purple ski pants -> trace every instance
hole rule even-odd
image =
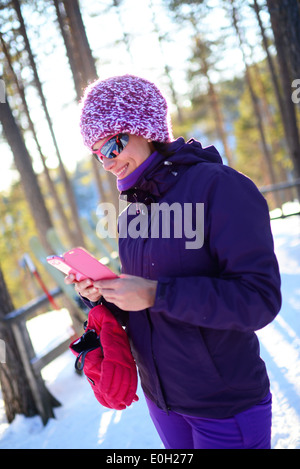
[[[168,414],[159,408],[150,400],[146,396],[146,401],[149,409],[150,415],[158,433],[166,449],[271,449],[272,396],[270,392],[259,404],[230,418],[222,419],[214,419],[194,417],[181,414],[170,410]]]

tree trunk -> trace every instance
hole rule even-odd
[[[89,44],[81,14],[78,0],[53,0],[55,6],[62,35],[64,39],[68,57],[74,81],[78,100],[82,96],[84,88],[90,83],[96,80],[98,77],[94,59]],[[118,194],[115,177],[110,173],[106,174],[109,185],[109,192],[106,194],[103,187],[103,180],[99,171],[99,166],[94,158],[92,160],[92,170],[94,175],[101,200],[112,202],[118,210]]]
[[[272,167],[274,170],[274,178],[276,178],[276,182],[280,182],[287,181],[287,174],[285,171],[281,161],[277,161],[275,155],[277,155],[279,151],[284,151],[285,149],[282,140],[277,138],[277,133],[275,138],[271,136],[272,131],[277,131],[278,129],[269,105],[266,88],[262,79],[260,70],[257,64],[254,61],[250,69],[254,74],[252,79],[256,84],[258,91],[259,89],[260,103],[260,111],[262,116],[262,120],[266,122],[267,125],[266,130],[266,134],[270,134],[269,135],[268,139],[270,143],[270,150],[273,156],[272,161]],[[286,201],[285,196],[286,192],[282,191],[278,191],[278,196],[280,196],[282,205]],[[288,200],[292,200],[291,198]]]
[[[233,25],[236,31],[237,35],[240,45],[245,66],[245,76],[246,80],[249,90],[257,123],[257,127],[260,135],[262,149],[263,159],[266,175],[266,180],[267,184],[274,184],[277,182],[273,164],[272,157],[267,140],[262,116],[259,104],[259,100],[254,88],[251,76],[250,68],[248,65],[244,50],[244,45],[240,29],[238,23],[236,11],[236,8],[234,4],[234,0],[231,0],[232,10],[232,15]],[[281,200],[279,195],[276,191],[272,196],[274,200],[277,208],[281,206]]]
[[[183,117],[181,107],[179,104],[178,96],[176,91],[174,82],[172,77],[170,68],[167,63],[163,48],[163,37],[160,31],[159,25],[156,20],[156,16],[155,9],[153,2],[150,0],[149,7],[152,13],[152,22],[154,29],[156,35],[158,40],[160,51],[164,64],[164,71],[167,78],[168,78],[169,86],[174,105],[175,105],[177,113],[177,119],[179,124],[183,124]],[[129,51],[130,53],[130,49],[128,47]],[[118,7],[118,5],[115,6]]]
[[[275,94],[279,108],[286,136],[288,135],[287,127],[286,116],[284,105],[281,93],[279,84],[276,73],[274,64],[269,49],[268,41],[262,21],[260,15],[260,8],[256,0],[254,0],[254,4],[253,7],[255,11],[260,29],[262,37],[263,46],[267,56],[267,59],[272,80]],[[286,144],[289,144],[288,140]]]
[[[290,134],[290,130],[288,127],[288,121],[280,87],[278,78],[277,76],[273,59],[269,51],[269,46],[268,41],[263,24],[261,19],[260,12],[260,7],[258,4],[257,0],[255,0],[252,6],[255,12],[259,26],[262,38],[263,47],[266,53],[269,69],[273,85],[273,88],[277,102],[279,110],[284,131],[285,139],[285,144],[288,150],[290,160],[293,165],[293,143]],[[285,169],[280,165],[279,169],[282,181],[287,180],[287,175]],[[287,200],[292,200],[293,196],[293,189],[285,190],[285,195],[287,198]]]
[[[57,18],[60,29],[64,42],[66,49],[68,59],[72,74],[77,97],[77,101],[80,101],[84,90],[86,86],[86,81],[83,75],[84,71],[82,67],[78,63],[80,56],[73,42],[73,38],[72,38],[65,9],[63,3],[59,0],[53,0],[56,11]]]
[[[0,366],[0,381],[7,419],[9,423],[13,421],[14,417],[18,414],[23,414],[27,416],[32,416],[37,414],[37,410],[34,401],[27,379],[13,334],[11,328],[0,323],[1,338],[3,338],[5,345],[5,360]],[[6,314],[10,313],[14,308],[4,280],[2,272],[0,267],[0,319],[4,319]]]
[[[79,59],[77,63],[81,63],[81,71],[84,77],[86,85],[91,82],[92,82],[98,78],[94,59],[89,44],[81,14],[78,0],[62,0],[68,18],[73,41],[74,45],[76,45],[78,51],[78,55]]]
[[[27,34],[24,20],[22,14],[19,0],[12,0],[13,5],[17,14],[20,25],[20,30],[25,42],[25,48],[28,54],[30,63],[34,77],[34,82],[39,94],[47,121],[49,129],[59,162],[59,168],[62,181],[65,188],[68,201],[70,206],[75,227],[75,230],[73,234],[74,243],[77,245],[84,245],[84,240],[79,218],[75,197],[71,184],[63,164],[54,132],[52,122],[48,110],[45,97],[42,88],[34,58]]]
[[[29,417],[40,415],[45,425],[49,419],[54,417],[53,408],[61,405],[50,393],[46,387],[40,374],[36,375],[31,367],[29,358],[33,351],[31,350],[32,346],[25,324],[21,323],[18,324],[4,321],[7,314],[14,310],[12,301],[6,286],[1,268],[0,269],[0,332],[5,344],[5,362],[0,364],[0,383],[5,406],[5,410],[8,422],[11,423],[17,414],[21,414]]]
[[[54,183],[51,178],[49,170],[46,164],[46,160],[41,148],[37,135],[34,124],[31,118],[25,94],[25,91],[23,86],[20,82],[14,71],[10,54],[2,35],[0,31],[0,39],[5,57],[14,82],[16,85],[19,93],[22,100],[23,105],[28,122],[29,128],[32,134],[38,150],[41,159],[48,188],[50,194],[53,199],[56,209],[62,223],[62,228],[68,238],[69,242],[73,243],[73,233],[70,227],[70,224],[66,215],[63,208],[62,204],[60,200]]]
[[[228,142],[228,137],[225,128],[225,122],[219,97],[215,87],[210,77],[210,67],[208,58],[208,54],[210,54],[209,48],[204,41],[203,41],[199,32],[199,25],[195,16],[192,12],[189,18],[195,32],[195,57],[200,63],[200,73],[206,78],[208,85],[208,95],[215,120],[216,132],[223,145],[225,156],[229,166],[233,167],[233,155]]]
[[[283,0],[267,0],[267,4],[271,20],[277,54],[283,97],[283,101],[285,109],[286,128],[288,133],[287,136],[291,150],[294,167],[294,175],[296,178],[300,177],[300,143],[295,106],[291,98],[292,89],[291,86],[292,80],[289,57],[290,56],[289,47],[290,47],[289,40],[290,34],[289,30],[293,29],[293,25],[288,19],[290,11],[294,8],[294,4],[297,0],[290,0],[287,2]],[[300,50],[297,48],[298,58],[300,54]]]
[[[15,165],[20,174],[21,180],[25,195],[30,207],[33,218],[34,219],[39,236],[43,245],[48,252],[53,252],[47,240],[47,230],[52,228],[52,223],[43,198],[36,175],[33,170],[30,156],[26,147],[18,126],[15,120],[8,102],[0,104],[0,119],[6,139],[13,153]]]
[[[217,134],[222,142],[225,156],[228,162],[229,166],[233,167],[233,156],[230,148],[228,142],[227,134],[225,130],[224,118],[221,107],[218,95],[216,91],[215,87],[210,78],[208,69],[208,65],[204,57],[202,63],[202,68],[208,82],[208,93],[215,118]]]
[[[282,18],[286,31],[286,38],[285,45],[287,52],[289,55],[289,59],[291,71],[293,78],[300,78],[300,7],[299,0],[281,0],[280,4],[281,10],[284,14]]]
[[[27,378],[23,368],[21,359],[11,328],[6,325],[5,328],[0,321],[1,340],[4,339],[5,349],[5,362],[0,364],[0,381],[7,419],[9,423],[13,421],[14,417],[18,414],[23,414],[27,416],[33,416],[37,414],[37,411]],[[5,318],[5,315],[14,310],[13,304],[9,294],[0,267],[0,320]]]

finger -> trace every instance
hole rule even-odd
[[[79,285],[80,284],[75,284],[75,290],[76,292],[84,295],[89,294],[93,294],[97,292],[99,293],[99,289],[98,289],[92,286],[94,285],[89,286]]]
[[[69,275],[64,278],[64,282],[67,284],[71,284],[76,282],[75,276],[72,274]]]
[[[122,291],[121,291],[117,289],[103,288],[99,288],[99,291],[101,291],[102,295],[111,299],[115,299],[120,298],[123,296]]]
[[[85,289],[90,287],[93,286],[93,281],[90,279],[86,279],[84,280],[83,280],[79,282],[77,282],[78,287],[81,289]]]
[[[94,286],[100,288],[101,290],[104,289],[116,289],[119,284],[119,278],[115,279],[109,279],[94,281]]]

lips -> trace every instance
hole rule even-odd
[[[116,170],[114,173],[118,179],[122,179],[125,175],[127,171],[127,169],[129,165],[129,163],[128,163],[124,165],[121,169],[116,172]]]

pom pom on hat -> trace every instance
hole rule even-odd
[[[120,132],[141,136],[152,141],[165,142],[169,142],[173,139],[169,114],[166,100],[158,88],[152,83],[146,79],[131,75],[124,75],[109,78],[104,80],[98,80],[88,86],[81,101],[81,110],[80,123],[81,133],[85,144],[91,151],[94,144],[98,141],[110,135]]]

